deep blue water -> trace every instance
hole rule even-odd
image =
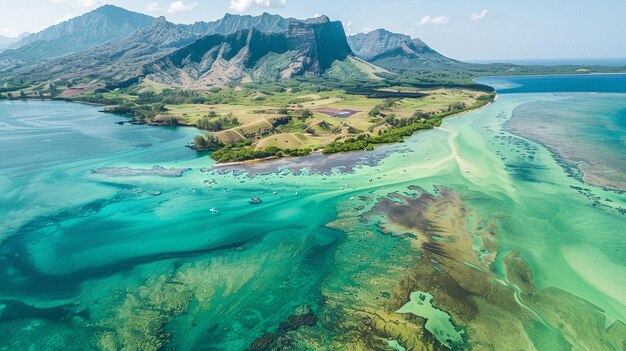
[[[626,58],[580,58],[578,59],[521,59],[517,60],[503,59],[481,60],[470,61],[470,62],[486,64],[495,63],[506,63],[518,65],[537,65],[550,66],[567,65],[608,66],[626,66]]]
[[[626,74],[587,74],[583,75],[538,76],[517,76],[489,77],[479,78],[475,80],[480,83],[492,86],[496,89],[499,94],[518,93],[539,93],[558,92],[562,93],[573,92],[623,93],[626,93]]]

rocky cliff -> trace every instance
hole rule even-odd
[[[291,22],[286,31],[279,33],[264,33],[254,29],[246,29],[230,35],[208,35],[185,47],[180,49],[150,65],[149,70],[149,78],[165,83],[182,85],[187,87],[200,89],[215,86],[222,86],[237,80],[247,81],[284,79],[299,75],[308,74],[320,75],[332,66],[335,61],[344,60],[352,54],[341,23],[331,21],[324,16],[315,19]]]
[[[256,29],[262,32],[271,33],[283,32],[288,28],[290,23],[296,21],[296,19],[290,18],[284,18],[278,15],[272,15],[264,12],[262,15],[258,16],[226,14],[223,18],[212,22],[206,22],[202,21],[187,25],[180,25],[193,34],[204,35],[220,34],[225,35],[232,34],[241,30],[248,29]]]

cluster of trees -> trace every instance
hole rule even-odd
[[[362,134],[356,137],[350,138],[344,140],[336,141],[326,146],[323,150],[323,154],[329,154],[352,151],[363,150],[373,150],[374,145],[392,143],[403,142],[405,138],[420,130],[431,129],[441,125],[442,121],[441,115],[427,119],[420,119],[411,123],[381,131],[379,135],[375,136]]]
[[[313,112],[308,109],[296,110],[290,110],[286,107],[277,109],[278,114],[283,116],[276,118],[272,124],[282,132],[293,132],[304,131],[307,129],[307,125],[306,120],[313,117]]]
[[[218,150],[225,146],[222,142],[213,135],[208,133],[204,135],[196,135],[194,138],[194,143],[192,148],[198,151],[211,151]]]
[[[302,121],[303,121],[309,118],[313,117],[313,113],[308,109],[304,108],[306,109],[300,110],[298,111],[296,115],[296,119],[297,118]]]
[[[313,117],[313,112],[306,108],[299,110],[291,110],[287,107],[286,106],[278,109],[277,112],[279,115],[283,115],[287,116],[294,117],[300,120],[305,120],[309,118]]]
[[[257,159],[261,159],[271,157],[298,156],[304,156],[310,154],[312,150],[308,148],[294,149],[282,149],[278,147],[272,146],[261,149],[257,149],[250,145],[253,143],[249,140],[244,140],[244,141],[234,144],[227,145],[213,153],[211,157],[219,163],[228,162],[238,162]]]
[[[156,117],[152,120],[154,124],[165,126],[177,126],[178,124],[178,119],[175,117],[171,115],[167,114],[163,115],[160,115]]]
[[[196,123],[196,127],[202,130],[213,132],[221,131],[223,130],[232,128],[239,125],[238,119],[231,114],[229,114],[226,116],[219,117],[214,111],[211,111],[207,117],[203,117],[199,119]]]
[[[149,122],[153,121],[156,116],[167,111],[163,104],[142,105],[138,105],[133,103],[127,102],[128,103],[121,104],[105,110],[105,112],[132,116],[134,121],[142,121]]]
[[[120,98],[114,97],[116,98],[109,98],[105,97],[102,93],[95,93],[90,95],[83,95],[74,99],[78,101],[97,104],[108,105],[122,105],[126,104],[127,107],[132,105],[127,100]],[[122,113],[125,114],[131,114],[129,113]]]
[[[466,104],[463,102],[457,102],[449,106],[448,107],[446,112],[457,112],[464,111],[466,108]]]
[[[380,103],[374,106],[368,113],[370,117],[377,117],[383,115],[385,111],[390,111],[395,105],[398,101],[398,99],[389,98],[384,100]]]

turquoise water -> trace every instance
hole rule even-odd
[[[588,183],[571,172],[573,166],[546,141],[523,136],[508,123],[518,118],[526,119],[519,108],[568,112],[566,101],[577,97],[560,91],[547,93],[524,92],[498,95],[497,102],[481,110],[446,120],[441,128],[417,134],[402,144],[383,147],[372,153],[356,153],[320,159],[320,155],[253,168],[239,167],[246,173],[213,171],[211,158],[183,147],[196,132],[185,128],[161,128],[113,124],[123,118],[99,113],[98,107],[54,102],[0,102],[0,195],[0,349],[181,349],[245,349],[264,341],[289,340],[293,348],[335,348],[364,338],[360,330],[362,312],[379,309],[394,318],[407,318],[393,312],[410,300],[401,298],[396,306],[387,305],[389,293],[420,255],[405,239],[370,232],[372,225],[348,221],[375,204],[379,197],[414,185],[428,190],[443,185],[458,193],[479,219],[498,221],[497,241],[500,251],[492,268],[495,280],[521,298],[521,304],[540,316],[535,325],[519,317],[533,346],[580,343],[590,323],[616,330],[626,318],[626,234],[626,195]],[[506,252],[519,252],[532,274],[532,282],[541,295],[561,291],[545,300],[519,295],[502,262]],[[584,125],[585,118],[597,118],[594,108],[614,117],[626,109],[621,88],[626,77],[621,76],[612,94],[584,94],[589,112],[578,114],[574,126]],[[446,309],[454,323],[467,330],[468,345],[495,342],[484,333],[482,318],[461,323],[454,307]],[[407,335],[378,335],[369,342],[389,346],[385,340],[393,340],[409,350]],[[580,307],[580,320],[561,309],[580,298],[597,307]],[[605,159],[623,158],[623,150],[612,146],[602,150]],[[621,117],[615,117],[611,132],[623,141]],[[554,337],[558,319],[573,326],[563,329],[563,337]],[[533,83],[503,78],[497,84],[514,85]],[[249,205],[251,196],[263,198],[262,204]],[[347,223],[342,226],[325,226],[338,219]],[[598,140],[595,134],[570,136]],[[617,349],[614,342],[604,341],[606,349]],[[598,323],[587,317],[597,313],[602,317]],[[567,135],[577,128],[558,128]],[[612,85],[616,77],[604,75]],[[172,170],[166,174],[154,165]],[[423,343],[438,342],[425,337]],[[595,159],[591,151],[583,156]]]
[[[409,302],[396,312],[401,313],[411,313],[423,317],[427,320],[424,327],[431,332],[445,346],[450,348],[454,345],[462,345],[464,332],[456,328],[451,321],[450,314],[440,310],[433,306],[433,296],[427,293],[418,291],[411,293]]]
[[[477,79],[478,82],[492,86],[497,89],[499,94],[522,93],[581,92],[606,93],[626,93],[626,74],[591,74],[589,75],[568,75],[558,76],[558,80],[551,76],[522,76],[500,77],[490,77]]]

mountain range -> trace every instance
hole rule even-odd
[[[143,27],[148,25],[153,21],[153,17],[133,12],[111,5],[105,5],[95,10],[47,28],[39,32],[28,35],[17,42],[15,50],[8,50],[0,53],[0,59],[7,58],[15,59],[25,62],[34,62],[45,59],[61,56],[69,53],[83,51],[107,42],[111,42],[122,38]]]
[[[397,69],[429,69],[462,64],[440,54],[418,39],[380,29],[369,33],[346,36],[342,23],[323,16],[306,20],[299,20],[265,13],[259,16],[228,15],[216,21],[181,25],[169,22],[163,17],[155,18],[110,5],[105,5],[95,10],[27,36],[12,44],[14,48],[0,52],[0,78],[6,82],[18,80],[22,84],[44,83],[61,79],[76,82],[131,84],[145,78],[161,83],[195,89],[205,89],[215,86],[224,86],[236,82],[264,82],[291,78],[297,76],[315,76],[328,75],[376,78],[378,74]]]
[[[460,62],[446,57],[431,48],[419,39],[414,39],[407,35],[395,33],[382,29],[378,29],[368,33],[361,33],[348,37],[349,44],[356,55],[369,62],[389,69],[400,68],[398,69],[419,68],[421,69],[462,64]]]

